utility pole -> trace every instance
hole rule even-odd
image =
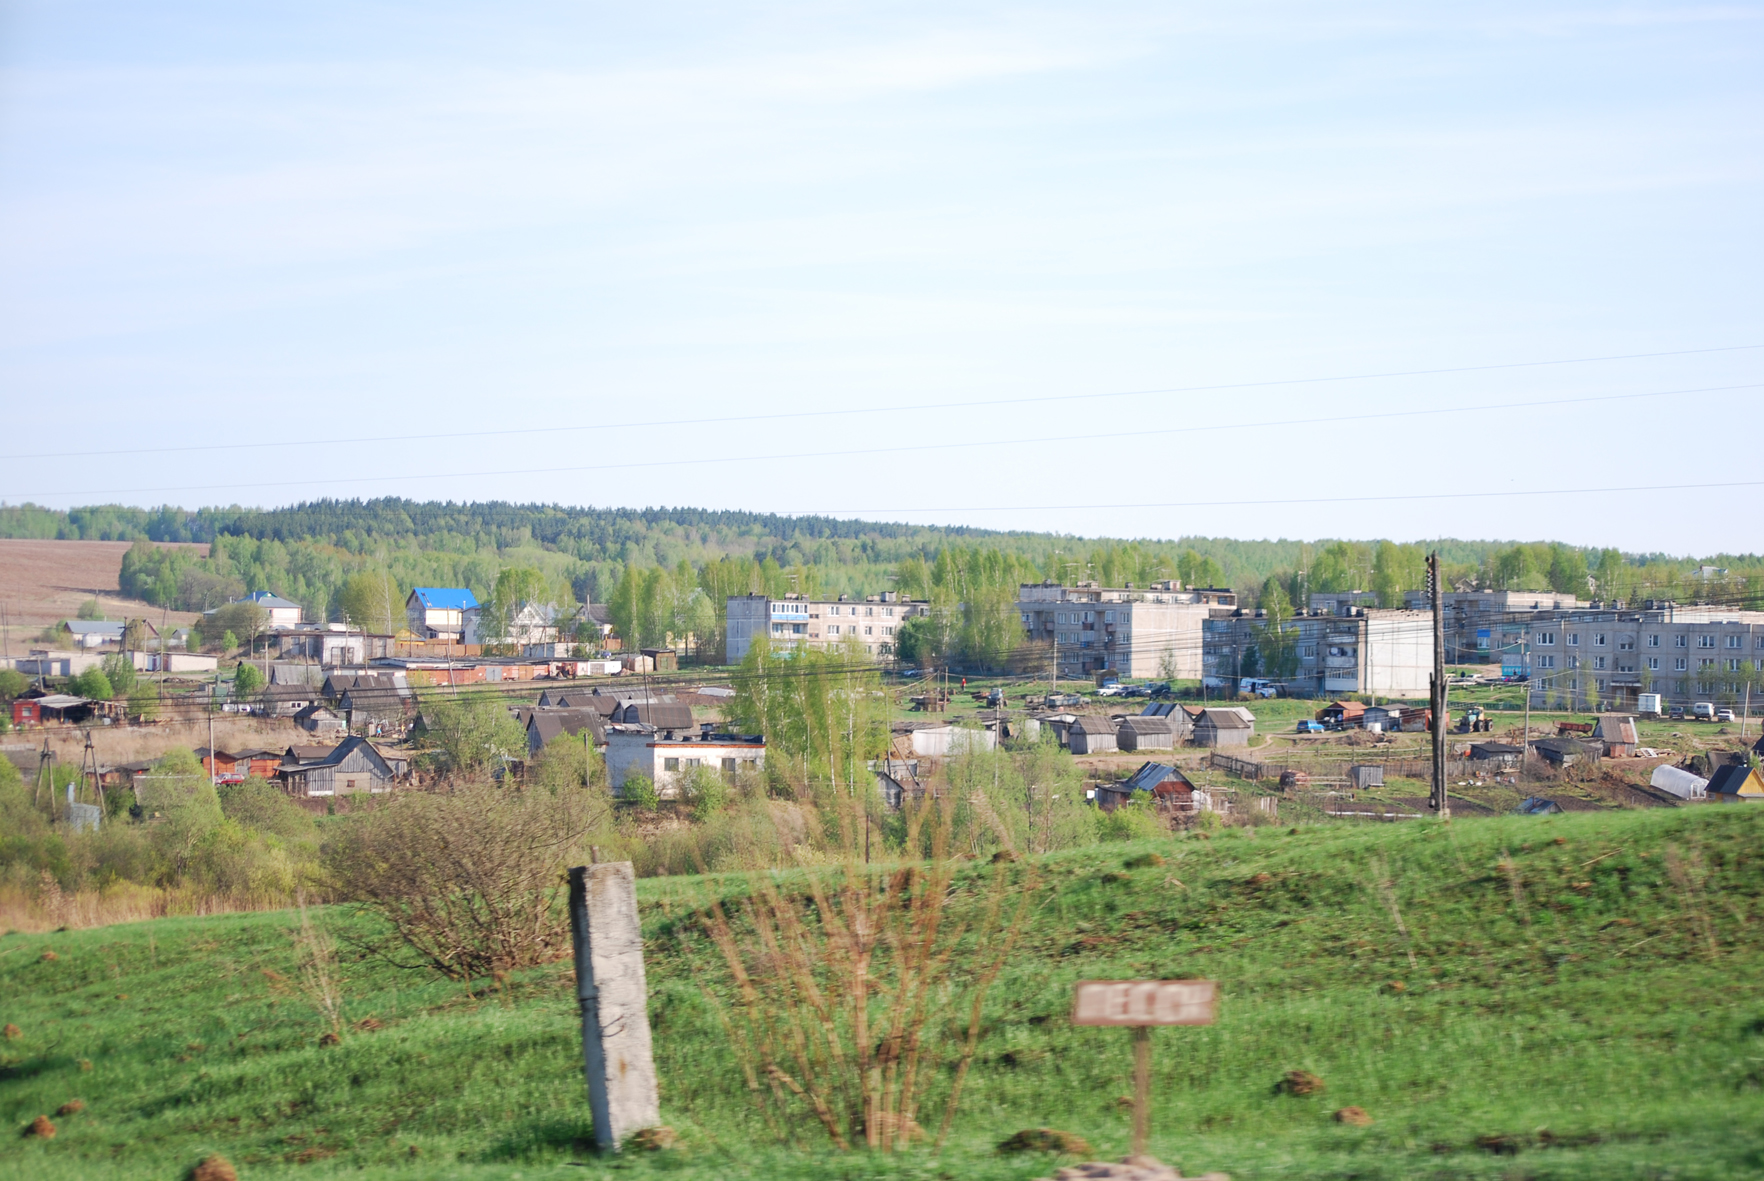
[[[211,786],[216,783],[217,769],[217,763],[214,747],[214,715],[219,684],[218,661],[208,711],[208,727],[209,731],[208,758]]]
[[[1427,556],[1428,584],[1431,595],[1433,647],[1433,669],[1430,695],[1432,707],[1431,727],[1433,740],[1432,759],[1432,792],[1428,804],[1447,822],[1450,818],[1446,768],[1446,719],[1447,693],[1443,620],[1443,590],[1438,553],[1436,549]]]

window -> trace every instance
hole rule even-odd
[[[1711,648],[1715,647],[1715,636],[1711,634],[1702,634],[1698,636],[1698,646],[1701,648]]]
[[[734,758],[723,758],[721,761],[721,768],[724,774],[729,775],[733,775],[737,769],[737,760]]]
[[[1647,668],[1652,671],[1656,671],[1660,668],[1659,658],[1655,657],[1649,657],[1646,661]]]
[[[1742,647],[1742,637],[1737,634],[1726,636],[1726,648],[1735,649]]]
[[[1116,622],[1116,613],[1112,610],[1104,612],[1104,623],[1112,623]]]
[[[1567,633],[1565,640],[1566,644],[1570,646],[1578,646],[1580,642],[1580,638],[1578,633]]]
[[[1083,613],[1083,622],[1088,623],[1094,623],[1095,619],[1095,612],[1091,611],[1087,611]]]
[[[1568,682],[1568,688],[1572,691],[1578,691],[1579,687],[1579,682],[1578,678],[1571,678]]]
[[[1028,614],[1023,614],[1020,619],[1025,626],[1033,626],[1033,621],[1032,616]]]
[[[864,630],[864,634],[868,636],[873,634],[873,627],[869,625],[865,625]]]
[[[892,627],[887,627],[885,626],[883,630],[884,635],[890,636],[894,635],[895,629]]]
[[[1601,692],[1605,691],[1607,687],[1607,681],[1603,678],[1598,678],[1595,683],[1597,690]]]
[[[1543,655],[1538,657],[1537,663],[1540,668],[1550,669],[1555,667],[1555,657],[1552,655]]]
[[[1607,646],[1607,636],[1603,633],[1597,633],[1594,637],[1594,646]]]
[[[864,611],[865,617],[870,617],[874,615],[874,608],[870,607],[866,607]]]
[[[1619,639],[1618,645],[1619,651],[1632,651],[1635,647],[1635,642],[1633,637],[1624,637]]]
[[[894,609],[891,607],[884,608],[884,617],[893,618],[894,616]]]
[[[835,636],[840,634],[840,625],[829,625],[827,629],[827,634],[830,636]]]
[[[1576,655],[1571,655],[1566,658],[1566,667],[1572,669],[1579,667],[1579,657]]]
[[[1742,661],[1737,658],[1729,658],[1726,662],[1726,666],[1727,670],[1736,672],[1741,670],[1742,666]]]
[[[1674,637],[1674,646],[1682,648],[1687,646],[1687,637],[1683,634],[1679,634]]]
[[[1683,657],[1675,658],[1674,671],[1686,671],[1687,667],[1687,658]]]
[[[1606,657],[1601,655],[1594,658],[1594,668],[1601,670],[1606,669]]]
[[[677,757],[667,757],[663,759],[663,770],[667,772],[677,772],[680,768],[680,759]]]
[[[1647,646],[1652,647],[1660,647],[1660,638],[1658,634],[1652,634],[1647,637]]]
[[[1714,658],[1700,658],[1699,663],[1699,669],[1704,669],[1713,668],[1716,662]]]
[[[1535,642],[1540,646],[1553,646],[1556,641],[1555,633],[1551,632],[1538,632],[1535,637]]]

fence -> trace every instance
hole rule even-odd
[[[1329,761],[1297,762],[1259,762],[1214,752],[1209,755],[1208,766],[1246,780],[1278,779],[1284,771],[1304,772],[1315,778],[1319,776],[1338,778],[1329,773],[1339,770],[1344,773],[1349,764],[1371,764],[1380,766],[1386,776],[1430,780],[1432,775],[1431,759],[1407,759],[1377,760],[1364,757]],[[1495,764],[1459,759],[1447,759],[1446,768],[1447,779],[1469,778],[1494,772]]]

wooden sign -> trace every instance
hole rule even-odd
[[[1142,981],[1091,981],[1078,981],[1072,1020],[1074,1024],[1105,1026],[1203,1025],[1214,1023],[1215,1015],[1216,983],[1208,980]]]

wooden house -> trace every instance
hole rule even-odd
[[[393,768],[375,746],[363,738],[351,735],[316,759],[300,757],[311,752],[311,748],[291,747],[277,773],[287,791],[297,797],[330,797],[360,793],[381,793],[391,789],[397,776]],[[288,762],[289,755],[296,761]]]
[[[1710,779],[1706,790],[1708,800],[1723,802],[1764,801],[1764,780],[1756,768],[1746,764],[1730,763],[1717,769]]]
[[[1110,718],[1088,715],[1079,717],[1067,730],[1067,739],[1070,751],[1075,755],[1111,752],[1119,749],[1116,726]]]

